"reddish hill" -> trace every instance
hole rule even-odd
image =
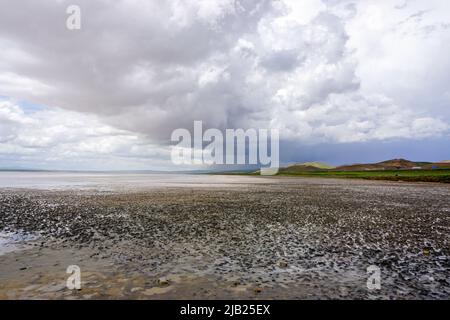
[[[345,171],[357,171],[378,170],[396,170],[417,169],[421,169],[425,166],[433,164],[426,162],[415,162],[404,159],[393,159],[377,163],[369,164],[358,164],[341,166],[336,168],[336,170]]]
[[[446,169],[450,169],[450,162],[442,161],[437,163],[425,162],[417,162],[404,159],[393,159],[376,163],[358,164],[340,166],[335,168],[322,164],[313,162],[309,163],[299,164],[292,165],[284,168],[280,168],[280,173],[293,173],[313,171],[371,171],[394,170],[423,170]]]

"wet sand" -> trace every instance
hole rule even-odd
[[[0,230],[6,238],[2,245],[8,242],[7,235],[15,234],[14,250],[0,250],[0,299],[117,299],[381,299],[450,299],[450,186],[438,184],[304,178],[282,178],[236,177],[212,180],[206,177],[189,184],[175,180],[172,184],[149,185],[140,183],[93,184],[60,188],[39,187],[0,188]],[[81,269],[82,290],[66,289],[66,267],[77,264]],[[367,289],[367,266],[376,265],[381,269],[381,290]],[[18,233],[29,237],[22,242],[17,240]]]

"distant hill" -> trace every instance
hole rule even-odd
[[[443,169],[450,169],[450,162],[441,161],[437,163],[427,162],[417,162],[404,159],[393,159],[377,163],[346,165],[337,167],[336,170],[339,171],[357,171],[380,170],[417,170],[424,169],[422,170]]]
[[[450,170],[450,161],[441,161],[436,163],[430,162],[420,162],[403,159],[392,159],[376,163],[356,164],[334,167],[324,163],[318,162],[309,162],[290,165],[279,169],[279,174],[286,174],[299,175],[303,174],[312,175],[324,175],[349,172],[347,174],[352,174],[363,171],[387,171],[386,174],[390,171],[403,170],[419,173],[420,170],[427,171],[427,170],[444,169]],[[259,174],[259,170],[250,172],[253,174]]]
[[[335,168],[320,163],[314,162],[290,165],[289,167],[280,168],[278,174],[282,175],[300,177],[333,178],[368,179],[373,180],[400,181],[417,182],[431,182],[450,183],[450,162],[442,161],[437,163],[427,162],[419,162],[402,159],[393,159],[376,163],[358,164],[340,166]],[[259,174],[259,170],[251,173],[252,174]]]
[[[281,168],[280,171],[284,173],[292,173],[306,171],[307,171],[330,170],[336,168],[334,167],[329,165],[321,162],[304,162],[306,163],[294,164],[289,166],[285,168]]]
[[[402,170],[411,169],[421,169],[427,165],[433,164],[429,162],[414,162],[409,160],[403,159],[393,159],[377,163],[361,164],[346,165],[337,167],[336,170],[343,171],[353,171],[376,170],[397,170],[404,169]]]
[[[309,162],[291,165],[280,169],[280,173],[295,173],[313,171],[372,171],[395,170],[419,170],[446,169],[450,169],[450,161],[442,161],[437,163],[412,161],[404,159],[392,159],[376,163],[366,163],[346,165],[335,167],[319,162]]]
[[[334,169],[335,167],[322,162],[307,162],[299,164],[300,165],[314,167],[321,169]]]

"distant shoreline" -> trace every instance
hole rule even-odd
[[[280,172],[275,176],[279,177],[283,176],[292,177],[327,178],[356,179],[372,180],[393,181],[418,182],[450,183],[450,169],[420,170],[411,170],[399,169],[401,170],[365,171],[340,171],[330,170],[290,172]],[[250,173],[237,173],[229,173],[236,175],[246,175],[257,176],[260,174],[256,172]]]

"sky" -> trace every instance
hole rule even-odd
[[[429,161],[450,160],[450,3],[446,0],[257,0],[138,1],[78,0],[1,0],[0,21],[0,168],[70,169],[77,170],[168,170],[186,169],[171,163],[170,134],[177,128],[192,129],[194,121],[202,120],[205,128],[227,129],[274,128],[280,131],[280,163],[323,161],[336,165],[359,162],[372,162],[395,158]],[[78,5],[81,11],[81,30],[71,30],[66,27],[68,5]]]

